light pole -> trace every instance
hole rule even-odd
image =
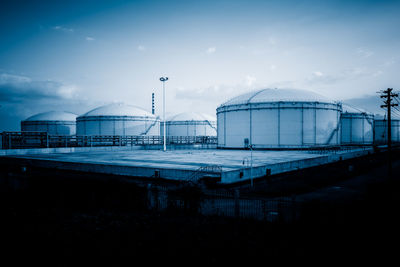
[[[160,80],[163,84],[163,151],[166,151],[166,127],[165,110],[165,83],[168,79],[168,77],[161,77]]]

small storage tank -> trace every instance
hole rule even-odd
[[[160,122],[159,118],[139,107],[122,103],[114,103],[108,105],[102,106],[94,109],[78,117],[77,118],[77,135],[123,135],[121,136],[130,135],[159,135],[160,129]]]
[[[374,115],[365,111],[351,106],[346,104],[342,104],[341,125],[341,144],[373,144],[373,133]]]
[[[376,144],[387,144],[388,136],[387,137],[388,132],[387,130],[388,126],[388,122],[386,118],[381,116],[375,116],[374,123],[374,140]],[[391,123],[391,136],[392,142],[400,142],[400,119],[395,117],[393,118],[392,116]]]
[[[181,113],[171,117],[166,120],[166,135],[169,136],[217,136],[216,118],[206,114],[190,112],[186,113]],[[163,135],[163,122],[161,125],[161,135]]]
[[[228,101],[217,108],[218,147],[223,148],[243,148],[251,144],[256,148],[306,148],[318,146],[335,145],[339,144],[339,136],[341,105],[313,92],[303,90],[289,89],[264,89],[243,94]]]
[[[75,135],[76,131],[76,119],[77,115],[69,112],[57,111],[50,111],[48,112],[40,113],[32,116],[21,122],[21,131],[37,131],[46,132],[51,135]]]

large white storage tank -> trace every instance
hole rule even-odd
[[[75,135],[76,131],[76,119],[77,115],[69,112],[57,111],[50,111],[46,112],[37,114],[30,117],[25,120],[21,121],[21,131],[35,131],[46,132],[51,135]]]
[[[388,133],[387,129],[388,125],[388,122],[386,118],[381,116],[375,116],[374,123],[374,135],[375,143],[378,144],[387,144],[388,137]],[[400,142],[400,119],[395,117],[392,117],[391,122],[391,136],[392,142]]]
[[[373,133],[374,115],[365,111],[351,106],[346,104],[342,104],[341,125],[341,144],[373,144]]]
[[[158,117],[138,107],[121,103],[114,103],[108,105],[102,106],[94,109],[78,117],[77,118],[77,135],[119,135],[123,136],[128,135],[159,135],[160,128],[160,121]]]
[[[206,114],[190,112],[186,112],[175,115],[171,117],[166,120],[166,135],[169,136],[217,136],[216,118]],[[161,124],[161,136],[163,133],[163,124]]]
[[[320,95],[310,91],[290,89],[264,89],[243,94],[228,101],[217,108],[218,147],[223,148],[245,148],[247,144],[251,144],[256,148],[304,148],[339,144],[339,136],[341,104],[331,101]]]

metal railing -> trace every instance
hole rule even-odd
[[[46,132],[3,132],[1,135],[1,149],[34,148],[43,148],[66,147],[84,147],[107,146],[119,146],[154,145],[163,145],[163,136],[148,136],[144,135],[134,136],[95,135],[89,136],[82,136],[54,135],[50,135]],[[217,144],[217,136],[167,136],[166,142],[168,145],[173,144]]]
[[[194,184],[198,183],[200,179],[207,175],[214,176],[219,179],[221,178],[222,170],[222,166],[218,165],[204,165],[199,168],[192,174],[188,177],[187,181],[190,183]]]

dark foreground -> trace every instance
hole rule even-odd
[[[148,211],[143,203],[145,196],[138,192],[130,195],[130,187],[126,185],[107,183],[97,185],[94,193],[93,183],[57,183],[50,186],[46,183],[40,183],[18,190],[8,190],[3,183],[0,200],[1,218],[0,226],[2,266],[31,265],[72,266],[88,266],[145,265],[157,263],[187,264],[188,265],[214,263],[230,264],[235,263],[245,264],[256,263],[265,265],[271,262],[307,261],[322,264],[338,261],[344,264],[351,260],[359,262],[377,260],[382,264],[387,261],[398,262],[400,233],[399,229],[400,195],[400,160],[394,161],[392,177],[388,178],[385,164],[375,167],[348,179],[328,186],[342,185],[347,183],[347,187],[362,192],[342,201],[331,201],[324,188],[318,188],[307,193],[312,199],[304,204],[300,215],[295,222],[271,222],[198,215],[191,209],[184,210],[168,209],[162,212]],[[368,183],[359,182],[367,179]]]

